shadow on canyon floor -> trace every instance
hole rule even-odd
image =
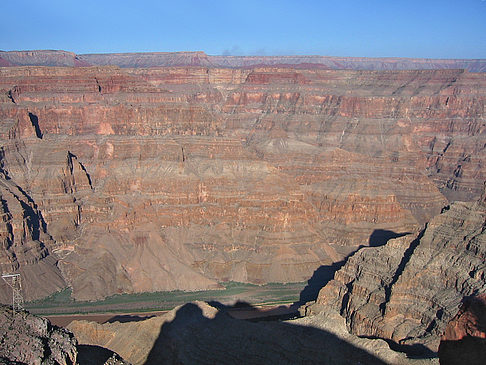
[[[393,350],[397,352],[401,352],[406,354],[408,358],[415,359],[430,359],[437,358],[438,354],[422,344],[417,343],[415,344],[401,344],[394,341],[390,339],[380,337],[370,336],[359,336],[360,338],[373,339],[380,339],[386,341],[392,351]]]
[[[77,363],[86,365],[105,364],[107,360],[111,358],[115,353],[112,351],[103,347],[94,345],[78,345],[77,348],[78,352],[77,359]]]
[[[225,312],[235,319],[242,319],[254,322],[265,321],[273,321],[294,319],[299,317],[298,307],[299,308],[298,302],[289,306],[287,305],[283,305],[276,307],[264,308],[266,307],[256,307],[244,301],[238,301],[232,305],[226,305],[216,301],[211,301],[207,303],[221,312]]]
[[[155,315],[117,315],[112,317],[104,322],[102,323],[111,323],[118,322],[122,323],[133,322],[137,322],[142,321],[155,317]]]
[[[368,242],[368,246],[360,245],[356,250],[352,252],[341,261],[333,263],[332,265],[324,265],[315,270],[311,278],[309,279],[307,284],[300,294],[299,300],[298,304],[303,304],[307,302],[316,300],[321,288],[325,286],[328,282],[334,278],[334,274],[345,264],[349,257],[353,256],[357,251],[364,247],[377,247],[385,245],[390,239],[398,238],[410,234],[410,232],[397,233],[389,230],[377,229],[371,233]]]
[[[325,364],[333,363],[360,364],[386,364],[382,360],[324,330],[277,321],[256,323],[232,318],[226,313],[224,308],[220,310],[211,318],[204,316],[202,309],[195,304],[190,303],[181,307],[177,312],[173,321],[164,323],[161,328],[159,335],[150,352],[145,365],[165,363],[190,364],[208,363],[229,364],[237,363],[246,364],[266,364],[270,363],[285,364],[302,364],[306,363]],[[248,309],[253,306],[240,303]]]

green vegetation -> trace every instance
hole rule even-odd
[[[221,283],[225,288],[221,290],[211,290],[191,292],[177,291],[114,295],[103,300],[91,302],[87,301],[76,301],[71,298],[71,289],[67,288],[41,300],[26,303],[24,307],[34,313],[46,315],[51,314],[69,314],[115,312],[140,312],[169,310],[179,305],[196,300],[220,302],[224,304],[232,304],[238,301],[242,301],[252,304],[261,304],[276,305],[297,302],[300,294],[306,283],[291,283],[287,284],[273,283],[260,285],[232,282]]]

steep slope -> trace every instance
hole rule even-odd
[[[338,310],[345,318],[353,333],[362,336],[369,336],[390,339],[406,347],[411,346],[420,349],[420,345],[424,345],[436,351],[447,324],[456,313],[464,296],[486,292],[486,189],[479,201],[472,203],[457,202],[452,204],[439,215],[431,220],[424,231],[415,238],[403,237],[391,241],[382,247],[364,248],[349,258],[345,266],[336,273],[334,279],[321,289],[316,303],[306,307],[307,314],[318,313],[321,305],[329,305]]]
[[[415,232],[452,199],[472,199],[480,195],[482,181],[486,179],[483,162],[486,157],[484,111],[486,96],[486,76],[457,70],[405,71],[339,71],[269,67],[239,69],[194,67],[123,69],[115,67],[64,68],[48,67],[0,67],[0,128],[3,172],[30,197],[46,223],[45,227],[52,240],[44,242],[46,249],[60,258],[58,266],[77,299],[94,299],[117,293],[180,289],[189,290],[219,287],[217,282],[229,280],[254,283],[306,281],[318,267],[341,260],[363,244],[380,244],[371,240],[376,231]]]
[[[81,343],[92,344],[108,348],[119,353],[133,364],[232,364],[236,363],[263,364],[275,363],[282,364],[310,363],[315,364],[437,364],[436,360],[417,360],[407,359],[405,355],[391,351],[385,341],[379,340],[360,339],[348,333],[343,319],[336,313],[331,312],[315,318],[311,323],[308,318],[281,322],[252,322],[236,319],[202,302],[184,304],[164,315],[137,322],[99,324],[86,321],[73,321],[68,328],[74,332]]]
[[[20,273],[23,280],[24,299],[31,300],[40,298],[64,288],[66,284],[57,265],[57,258],[49,250],[47,246],[53,243],[52,239],[46,231],[46,224],[36,205],[32,200],[5,172],[0,170],[0,213],[3,219],[0,223],[0,240],[2,247],[0,251],[0,266],[2,274],[9,273]],[[5,303],[11,303],[11,290],[3,280],[0,284],[0,300]]]

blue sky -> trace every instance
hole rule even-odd
[[[0,7],[0,50],[61,49],[78,53],[203,51],[209,54],[258,55],[311,54],[335,56],[452,58],[486,58],[486,0],[374,0],[268,1],[262,0],[230,1],[206,1],[184,0],[166,1],[144,0],[132,1],[74,0],[2,0]]]

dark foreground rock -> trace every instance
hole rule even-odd
[[[76,364],[85,365],[124,365],[129,364],[113,351],[97,346],[78,345],[77,339],[69,330],[52,325],[47,319],[35,316],[25,311],[15,312],[8,306],[0,305],[0,365],[6,364],[53,365],[72,365]]]
[[[483,364],[486,360],[486,294],[482,294],[465,298],[459,311],[447,326],[444,335],[442,336],[439,348],[439,357],[441,365],[457,365],[461,364],[478,365]]]
[[[224,309],[219,310],[203,302],[196,302],[183,305],[163,315],[141,321],[120,323],[120,322],[98,324],[94,322],[80,321],[72,322],[69,326],[81,343],[103,346],[119,353],[134,364],[323,364],[438,364],[437,359],[409,359],[403,354],[391,350],[385,341],[360,338],[349,333],[344,320],[337,312],[331,309],[317,316],[285,321],[270,321],[252,322],[233,318],[226,313]]]
[[[25,311],[19,312],[13,312],[11,308],[6,306],[0,306],[0,358],[7,363],[17,362],[28,364],[55,364],[66,365],[75,364],[77,357],[76,340],[72,333],[62,328],[52,326],[48,320],[32,315]]]

